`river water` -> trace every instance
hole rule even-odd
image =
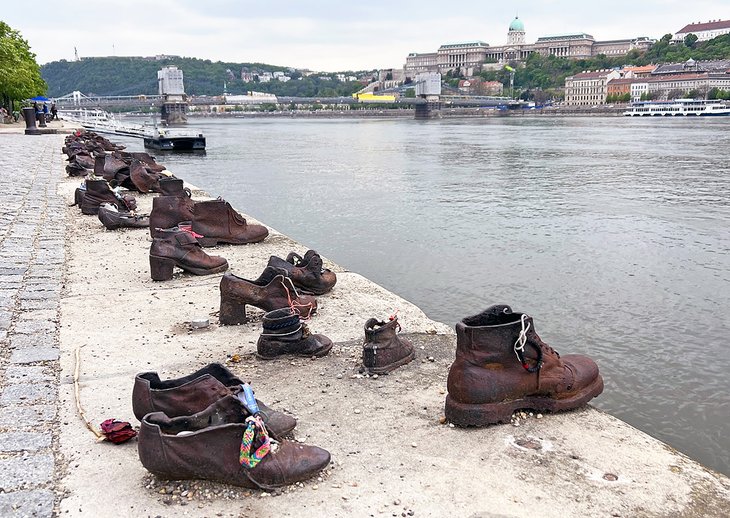
[[[434,319],[452,324],[495,303],[509,303],[515,311],[530,313],[543,340],[562,353],[585,353],[597,361],[605,381],[605,392],[592,403],[717,470],[730,475],[730,342],[730,174],[729,119],[531,118],[527,117],[478,120],[371,120],[193,119],[191,125],[204,130],[208,140],[207,155],[164,154],[157,158],[180,177],[230,201],[235,206],[332,259],[412,301]]]

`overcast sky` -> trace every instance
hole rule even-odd
[[[508,26],[516,14],[525,23],[526,42],[531,43],[541,36],[584,31],[599,40],[647,36],[659,39],[663,34],[676,32],[688,23],[730,19],[730,0],[614,0],[608,3],[585,0],[525,0],[514,2],[405,0],[401,1],[365,0],[253,1],[203,0],[100,0],[93,2],[68,2],[35,0],[29,4],[16,0],[2,3],[0,19],[21,32],[41,64],[61,59],[74,60],[74,46],[80,56],[149,56],[165,54],[234,62],[254,62],[324,71],[359,70],[402,67],[409,52],[433,52],[443,43],[480,40],[496,46],[506,43]]]

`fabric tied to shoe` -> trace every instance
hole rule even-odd
[[[176,233],[175,237],[177,241],[180,245],[185,245],[196,244],[197,246],[198,242],[197,239],[190,233],[185,231],[181,231]]]
[[[272,441],[260,416],[251,416],[246,419],[247,426],[243,434],[240,448],[239,459],[240,464],[245,467],[251,469],[255,467],[265,456],[271,452],[272,446]]]

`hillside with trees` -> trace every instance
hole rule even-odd
[[[695,35],[689,35],[682,44],[670,44],[672,34],[666,34],[647,52],[631,51],[626,56],[614,57],[599,55],[594,58],[574,60],[552,56],[544,56],[534,53],[529,56],[523,66],[518,67],[514,64],[516,69],[514,81],[516,91],[530,92],[541,91],[548,98],[564,86],[565,78],[583,71],[606,69],[625,66],[640,66],[649,64],[672,63],[684,62],[691,58],[696,61],[730,59],[730,34],[723,35],[706,42],[698,43]],[[503,69],[496,71],[486,71],[479,74],[483,79],[499,81],[509,86],[509,72]],[[457,83],[459,78],[454,79]]]
[[[229,94],[243,94],[252,90],[287,96],[330,96],[349,95],[362,88],[360,81],[340,82],[325,74],[302,77],[301,72],[284,67],[255,63],[214,62],[202,59],[170,56],[162,58],[126,57],[108,57],[86,58],[76,61],[63,60],[49,63],[41,67],[41,73],[48,85],[48,96],[57,97],[77,90],[86,95],[152,95],[158,93],[157,74],[161,67],[173,64],[183,71],[185,90],[189,95],[219,95],[223,93],[224,83]],[[289,82],[280,81],[258,82],[258,75],[264,72],[283,72],[292,78]],[[254,78],[247,83],[241,80],[241,69],[249,70]]]

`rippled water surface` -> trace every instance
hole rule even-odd
[[[451,120],[420,122],[412,120],[192,120],[208,137],[207,155],[163,155],[158,158],[174,172],[348,268],[366,276],[419,305],[431,318],[452,324],[497,302],[532,315],[541,338],[561,352],[585,353],[597,360],[607,385],[594,404],[714,468],[730,475],[730,342],[730,248],[729,119],[497,118],[490,120]]]

